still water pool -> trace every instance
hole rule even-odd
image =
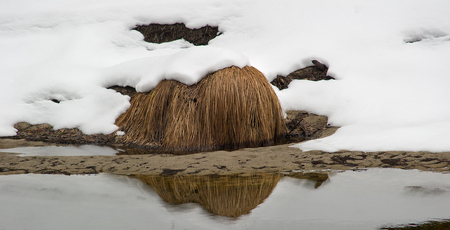
[[[92,145],[86,145],[74,146],[68,145],[70,146],[51,146],[29,147],[20,147],[12,148],[0,149],[0,152],[13,153],[18,153],[20,157],[33,156],[87,156],[100,155],[111,156],[115,155],[120,152],[116,150],[109,147],[100,146]]]
[[[120,176],[107,174],[91,175],[45,175],[31,174],[0,176],[0,229],[10,230],[15,229],[44,230],[55,229],[231,229],[377,229],[414,223],[421,223],[432,220],[444,221],[450,217],[450,174],[391,169],[370,169],[362,171],[354,171],[319,173],[295,173],[290,176],[282,176],[278,174],[262,174],[242,176]]]

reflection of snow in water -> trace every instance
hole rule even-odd
[[[4,229],[176,229],[335,229],[373,229],[388,224],[401,224],[425,221],[432,218],[448,218],[450,214],[450,175],[412,170],[382,169],[372,169],[365,171],[349,171],[330,175],[330,179],[315,190],[314,184],[307,181],[286,177],[282,179],[269,197],[249,214],[233,219],[215,217],[208,214],[198,205],[180,206],[168,205],[162,201],[154,191],[137,179],[106,174],[69,176],[55,175],[39,175],[33,174],[0,176],[0,222]]]
[[[92,145],[84,145],[80,146],[55,146],[33,147],[22,147],[6,149],[0,149],[0,152],[17,153],[22,153],[18,156],[82,156],[105,155],[116,155],[117,151],[111,148],[107,147],[98,146]]]

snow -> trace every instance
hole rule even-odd
[[[176,80],[188,85],[195,84],[208,74],[213,72],[233,65],[242,68],[250,64],[248,58],[236,51],[226,49],[217,47],[200,46],[198,47],[192,47],[167,55],[160,55],[155,57],[143,58],[122,63],[105,70],[103,85],[108,86],[118,85],[123,86],[132,86],[139,92],[147,92],[153,89],[161,80]]]
[[[450,193],[449,174],[422,172],[415,170],[381,169],[371,169],[366,171],[349,171],[341,173],[329,173],[329,179],[316,189],[314,189],[315,182],[285,177],[281,179],[268,198],[249,213],[236,219],[211,215],[197,204],[170,205],[164,202],[153,189],[132,177],[105,174],[93,175],[74,175],[70,176],[29,174],[0,176],[0,222],[4,229],[147,229],[277,229],[358,229],[377,229],[384,225],[391,224],[395,225],[422,222],[432,219],[444,219],[449,217]]]
[[[244,66],[250,64],[264,73],[268,80],[274,79],[277,74],[285,75],[297,69],[311,65],[310,60],[317,59],[329,66],[329,74],[338,80],[314,82],[299,80],[293,81],[287,90],[276,90],[284,109],[298,109],[328,116],[330,125],[342,127],[332,136],[295,145],[304,150],[317,149],[331,151],[343,149],[369,151],[389,150],[450,151],[450,89],[450,77],[446,68],[450,59],[450,2],[445,0],[354,1],[348,0],[293,1],[287,0],[241,1],[197,0],[183,1],[179,0],[161,1],[134,0],[94,1],[18,0],[0,3],[0,85],[0,136],[15,135],[14,124],[20,121],[52,124],[56,129],[77,127],[87,134],[112,132],[116,130],[114,120],[129,107],[129,98],[106,88],[114,84],[134,86],[141,92],[151,90],[161,79],[175,79],[188,84],[194,83],[207,73],[232,65]],[[195,47],[187,41],[180,40],[162,44],[145,43],[141,34],[130,29],[139,24],[182,22],[192,29],[207,25],[218,26],[222,34],[214,39],[205,47]],[[55,104],[52,99],[62,101]]]

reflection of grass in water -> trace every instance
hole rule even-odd
[[[275,187],[282,176],[279,174],[258,174],[249,176],[191,176],[185,175],[181,176],[156,176],[138,175],[137,178],[153,187],[162,199],[167,202],[173,204],[179,204],[191,202],[198,203],[210,212],[221,216],[236,217],[248,213],[267,198]]]
[[[422,223],[414,224],[403,225],[391,227],[392,226],[386,227],[382,227],[379,229],[384,230],[449,230],[450,228],[450,219],[442,219],[444,220],[434,221],[430,221]]]

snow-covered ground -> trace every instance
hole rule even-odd
[[[388,224],[392,225],[415,223],[436,219],[448,218],[450,214],[450,175],[412,170],[386,169],[371,169],[363,172],[349,171],[333,175],[317,189],[314,189],[314,182],[289,178],[283,178],[267,199],[249,214],[235,219],[213,216],[196,204],[170,205],[166,203],[151,189],[138,180],[122,176],[115,176],[106,174],[69,176],[59,175],[39,175],[33,174],[0,176],[0,221],[1,229],[13,230],[28,229],[38,230],[61,229],[106,229],[111,230],[134,229],[138,230],[147,229],[301,229],[372,230]]]
[[[112,133],[115,129],[114,120],[129,107],[129,98],[105,88],[114,84],[131,85],[141,91],[148,91],[161,79],[178,79],[190,84],[208,72],[233,64],[239,66],[251,64],[264,73],[269,81],[279,74],[286,75],[294,70],[310,65],[310,60],[316,59],[329,65],[329,74],[339,80],[318,82],[294,81],[287,90],[276,90],[284,109],[298,109],[328,116],[331,125],[343,127],[333,136],[296,145],[303,150],[316,149],[332,151],[343,149],[368,151],[387,150],[407,150],[450,151],[450,77],[447,70],[450,57],[450,0],[398,0],[394,1],[326,0],[305,1],[275,0],[248,1],[238,0],[168,0],[164,1],[130,0],[67,1],[51,0],[16,0],[0,2],[0,136],[14,135],[16,131],[12,126],[17,122],[48,123],[57,128],[79,127],[85,133]],[[160,44],[145,43],[140,32],[129,30],[138,24],[183,22],[192,29],[207,25],[218,26],[222,34],[209,42],[208,47],[196,47],[183,40]],[[55,103],[50,100],[57,99],[62,103]]]

